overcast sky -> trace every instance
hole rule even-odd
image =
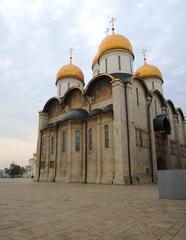
[[[105,30],[109,25],[109,21],[112,16],[116,18],[116,32],[124,35],[130,40],[133,46],[135,58],[134,65],[135,69],[144,63],[141,53],[143,48],[148,50],[147,56],[148,62],[158,66],[163,74],[164,82],[164,95],[166,99],[172,99],[176,107],[181,107],[186,115],[186,19],[185,15],[186,1],[180,0],[99,0],[14,0],[0,0],[0,122],[0,168],[8,167],[11,161],[24,165],[28,165],[28,160],[36,150],[38,118],[38,111],[41,110],[46,100],[56,94],[55,78],[57,72],[62,65],[68,63],[68,52],[70,47],[74,48],[73,61],[84,71],[86,84],[92,76],[91,65],[99,44],[105,35]]]

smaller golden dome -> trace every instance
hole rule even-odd
[[[98,49],[99,54],[98,58],[104,53],[111,50],[125,50],[131,53],[133,53],[132,45],[131,44],[129,40],[125,37],[119,34],[112,34],[103,39],[99,47],[99,51]]]
[[[134,75],[140,77],[140,78],[144,78],[155,77],[161,79],[163,81],[161,72],[160,71],[156,66],[149,64],[145,61],[143,66],[139,67],[136,71]]]
[[[99,54],[99,53],[98,51],[94,58],[92,63],[92,67],[98,62]]]
[[[56,82],[61,79],[68,78],[68,77],[72,77],[84,82],[84,77],[83,73],[79,67],[71,63],[69,64],[67,64],[61,67],[57,74],[56,78]]]

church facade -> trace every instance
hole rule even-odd
[[[131,184],[157,182],[157,169],[179,169],[186,168],[186,124],[183,112],[180,108],[176,108],[171,100],[165,100],[163,93],[163,78],[159,69],[155,66],[148,63],[144,54],[144,65],[133,71],[134,54],[131,43],[126,37],[115,33],[113,26],[111,34],[104,38],[100,44],[92,65],[93,77],[85,88],[84,75],[80,68],[72,63],[72,57],[70,57],[70,63],[61,67],[56,77],[57,95],[48,100],[39,114],[39,125],[37,151],[36,172],[35,181],[44,181],[119,184]]]

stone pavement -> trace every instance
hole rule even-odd
[[[0,240],[70,240],[74,239],[79,240],[93,240],[97,239],[106,240],[132,240],[153,240],[157,239],[166,240],[186,240],[186,201],[159,199],[158,190],[156,185],[117,186],[116,185],[76,184],[48,183],[34,183],[29,179],[0,179]]]

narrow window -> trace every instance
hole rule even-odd
[[[75,149],[76,151],[80,151],[80,132],[78,129],[75,133]]]
[[[105,59],[105,70],[106,74],[108,70],[107,67],[107,59]]]
[[[139,97],[138,88],[136,88],[136,93],[137,105],[139,105]]]
[[[59,86],[59,97],[61,94],[61,83]]]
[[[120,71],[121,69],[121,58],[122,57],[118,56],[118,67]]]
[[[41,147],[41,156],[42,160],[45,160],[45,140],[43,137]]]
[[[157,116],[157,106],[156,99],[154,103],[155,103],[155,113]]]
[[[70,82],[68,82],[68,90],[70,87]]]
[[[55,153],[54,152],[54,137],[52,137],[51,140],[51,154]]]
[[[88,131],[88,144],[89,150],[92,150],[92,129],[91,127]]]
[[[152,86],[153,90],[155,89],[154,82],[152,82]]]
[[[136,128],[136,145],[141,147],[142,145],[142,137],[141,130],[142,129]]]
[[[104,126],[104,130],[105,144],[105,148],[108,148],[109,146],[109,126],[107,125]]]
[[[66,150],[66,131],[63,131],[62,140],[62,152],[65,152]]]
[[[133,72],[132,61],[132,59],[129,60],[131,73]]]

